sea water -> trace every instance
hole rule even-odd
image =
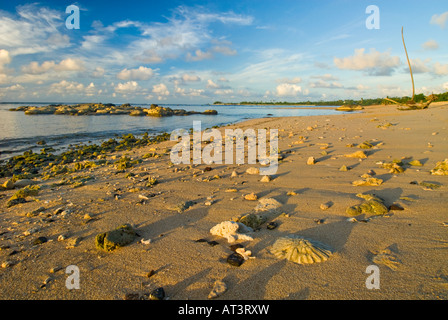
[[[193,125],[193,121],[201,121],[203,129],[240,122],[249,119],[271,117],[306,116],[339,114],[342,112],[329,108],[311,108],[304,106],[290,106],[284,107],[276,105],[160,105],[176,109],[183,109],[189,111],[204,111],[208,109],[218,110],[218,115],[207,115],[195,114],[187,116],[154,117],[144,116],[114,115],[79,115],[81,116],[47,114],[43,115],[27,115],[22,111],[10,111],[9,109],[21,106],[44,106],[49,104],[33,103],[5,103],[0,105],[0,161],[29,150],[36,152],[45,147],[51,147],[60,152],[65,151],[69,145],[96,143],[100,143],[111,138],[119,138],[121,135],[131,133],[137,136],[146,133],[150,135],[155,135],[165,132],[171,133],[175,129],[183,128],[189,130]],[[137,104],[133,105],[149,109],[150,105]],[[43,140],[47,143],[40,146],[36,143]]]

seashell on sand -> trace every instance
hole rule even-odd
[[[326,261],[332,254],[332,249],[325,244],[311,239],[307,239],[296,235],[291,235],[289,236],[279,238],[273,245],[270,252],[280,259],[285,259],[300,264],[311,264]]]

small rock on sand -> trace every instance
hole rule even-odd
[[[322,210],[326,210],[330,208],[331,204],[332,203],[326,202],[328,203],[324,203],[320,204],[320,209]]]
[[[255,175],[260,173],[258,172],[260,172],[258,168],[254,167],[251,167],[247,169],[246,172],[248,174]]]
[[[214,283],[212,291],[209,293],[208,298],[211,299],[219,297],[227,291],[227,287],[226,283],[220,280],[218,280]]]
[[[359,151],[355,152],[351,154],[346,154],[345,157],[354,158],[364,159],[368,157],[367,156],[363,151]]]
[[[258,199],[257,195],[254,193],[249,193],[251,194],[246,194],[244,197],[245,200],[254,201]]]

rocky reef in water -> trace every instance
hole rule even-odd
[[[155,117],[176,116],[185,116],[193,114],[215,115],[219,113],[215,110],[206,110],[202,112],[194,111],[187,111],[183,109],[173,109],[153,104],[149,108],[145,108],[128,104],[116,105],[112,104],[92,103],[85,103],[87,104],[65,105],[51,105],[38,107],[36,106],[22,106],[9,109],[11,111],[22,111],[28,115],[46,114],[67,115],[119,115],[126,114],[132,116],[151,116]]]

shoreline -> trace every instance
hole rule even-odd
[[[72,145],[80,145],[99,144],[108,139],[108,136],[113,136],[116,140],[121,136],[131,133],[139,137],[148,131],[152,136],[173,130],[175,128],[161,128],[168,130],[147,129],[142,127],[133,130],[129,129],[122,129],[119,131],[98,131],[94,132],[86,131],[79,131],[72,135],[66,132],[60,134],[56,134],[46,136],[42,135],[36,137],[12,138],[3,141],[2,146],[0,146],[1,153],[0,157],[3,161],[22,154],[27,151],[39,152],[43,148],[56,148],[58,154],[65,152]],[[67,114],[66,106],[62,107],[64,111],[58,111],[58,115],[65,115],[64,122],[68,116],[73,116],[88,117],[100,115],[104,116],[106,114],[93,112],[85,113],[86,109],[81,103],[79,109],[82,114]],[[276,107],[269,110],[267,114],[261,116],[262,110],[257,114],[256,118],[262,118],[271,116],[279,109],[295,109],[332,110],[336,109],[327,107],[323,108],[302,108]],[[174,112],[171,116],[155,117],[165,122],[169,121],[173,118],[172,122],[182,126],[180,118],[188,121],[188,117],[176,117]],[[217,123],[218,126],[238,123],[247,119],[245,118],[228,120],[228,116],[224,111],[223,118],[223,122]],[[206,114],[206,116],[213,115],[219,119],[220,115],[214,114],[206,112],[214,110],[204,110],[200,112],[188,110],[183,115],[191,115]],[[25,111],[26,108],[35,108],[32,106],[20,106],[16,108],[10,108],[8,112],[16,112]],[[135,112],[133,106],[125,107],[123,110],[127,109],[126,113]],[[55,110],[48,111],[41,111],[44,115],[50,112],[47,116],[52,117]],[[129,121],[142,119],[143,115],[131,117]],[[39,117],[43,115],[30,114],[24,117]],[[111,117],[115,115],[125,116],[117,111],[115,114],[110,114]],[[36,109],[45,110],[46,106],[41,106]],[[211,127],[216,127],[212,122],[220,122],[216,120],[212,120]],[[250,112],[247,117],[252,118]],[[4,149],[8,146],[13,149]],[[97,107],[86,104],[92,108]],[[101,108],[97,111],[104,111]],[[80,119],[76,117],[75,121]],[[201,107],[206,109],[206,106]]]
[[[278,128],[281,161],[277,172],[269,182],[260,182],[262,176],[246,174],[246,169],[259,166],[250,164],[170,165],[169,149],[176,143],[169,141],[116,152],[68,166],[67,171],[49,168],[50,177],[41,181],[38,194],[27,197],[25,202],[6,208],[7,200],[19,189],[0,191],[2,211],[0,253],[0,298],[5,299],[123,299],[135,296],[146,298],[156,288],[162,287],[170,300],[206,300],[216,280],[224,281],[228,290],[216,299],[232,300],[373,299],[378,300],[447,299],[448,271],[445,262],[447,195],[447,176],[430,175],[430,170],[446,158],[448,103],[434,103],[426,110],[399,111],[393,106],[370,106],[359,112],[334,115],[251,119],[218,128],[223,133],[225,129]],[[209,229],[222,222],[231,220],[253,211],[259,200],[273,198],[281,204],[279,212],[271,220],[279,225],[271,230],[264,224],[253,234],[253,241],[238,241],[256,258],[247,260],[239,267],[229,265],[225,260],[232,252],[226,239],[211,234]],[[330,246],[334,252],[327,261],[306,266],[278,259],[270,252],[275,239],[292,234],[302,235]],[[126,223],[132,224],[138,235],[132,242],[111,252],[103,252],[95,247],[95,236]],[[357,194],[374,194],[384,200],[385,206],[397,205],[405,210],[391,210],[380,216],[365,213],[352,217],[345,212],[348,207],[362,204]],[[366,267],[376,264],[380,268],[381,286],[379,290],[366,289]],[[65,268],[75,264],[80,270],[80,290],[67,290]],[[419,160],[423,166],[403,165],[404,173],[391,173],[379,163],[389,162]],[[353,181],[370,171],[376,172],[372,176],[383,181],[379,186],[352,186]],[[368,140],[373,146],[364,159],[344,157],[362,149],[357,147]],[[425,180],[439,186],[426,191],[419,183]],[[244,198],[251,192],[258,196],[255,202]],[[316,159],[315,165],[306,164],[310,156]],[[36,243],[37,238],[46,238],[43,243]],[[339,170],[345,164],[349,171]],[[178,206],[189,201],[189,206]]]

